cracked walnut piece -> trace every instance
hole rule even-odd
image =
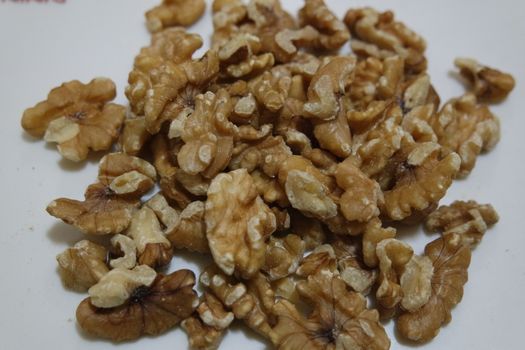
[[[262,269],[262,270],[266,272],[270,281],[274,281],[288,276],[296,271],[303,256],[305,249],[305,243],[298,235],[290,234],[282,238],[270,237],[266,252],[265,264]]]
[[[512,75],[500,71],[483,65],[472,59],[464,58],[457,58],[454,62],[455,66],[460,69],[460,73],[470,84],[472,86],[473,92],[480,101],[489,102],[499,102],[505,99],[515,86],[515,81]]]
[[[218,349],[225,332],[224,330],[219,330],[213,327],[207,325],[197,316],[194,315],[181,322],[181,328],[188,334],[188,342],[191,349],[206,350],[214,350]]]
[[[161,31],[167,27],[180,26],[188,27],[197,21],[204,13],[206,5],[205,0],[162,0],[162,4],[146,12],[146,25],[149,31],[153,33]]]
[[[107,250],[102,246],[87,240],[78,241],[72,248],[67,249],[56,257],[59,267],[59,272],[64,286],[75,291],[85,291],[89,288],[97,283],[103,276],[107,274],[109,270],[106,264]]]
[[[185,209],[180,213],[178,222],[172,230],[168,232],[166,236],[167,238],[175,248],[182,249],[203,253],[208,253],[210,252],[208,241],[206,237],[206,229],[204,217],[205,213],[205,203],[200,201],[196,201],[187,205]]]
[[[76,315],[78,323],[83,330],[94,336],[111,340],[116,342],[133,340],[145,335],[153,336],[160,334],[177,325],[180,321],[189,317],[198,305],[197,293],[193,290],[195,279],[193,272],[186,270],[180,270],[167,275],[158,274],[150,287],[142,286],[130,291],[129,299],[119,306],[110,308],[100,308],[93,305],[90,297],[84,299],[77,308]]]
[[[156,175],[155,168],[145,160],[120,153],[110,153],[100,160],[98,182],[89,186],[86,190],[84,202],[65,198],[57,199],[50,203],[46,209],[48,213],[76,227],[85,233],[99,235],[122,233],[131,222],[132,214],[140,204],[140,197],[151,189],[155,183]]]
[[[48,99],[24,111],[21,123],[23,128],[31,135],[35,137],[44,137],[45,141],[57,143],[58,150],[64,158],[74,161],[81,161],[87,158],[89,150],[98,151],[109,150],[114,141],[118,138],[120,128],[125,118],[125,107],[109,102],[115,98],[116,92],[115,84],[109,79],[105,78],[96,78],[86,85],[76,80],[65,83],[49,92]]]
[[[431,260],[434,268],[434,273],[431,281],[432,289],[430,298],[426,304],[414,312],[406,312],[400,315],[396,324],[401,336],[412,341],[419,343],[427,342],[437,336],[442,325],[447,324],[451,319],[451,309],[461,301],[463,294],[463,287],[467,280],[467,270],[470,263],[471,254],[470,247],[462,242],[460,235],[453,233],[442,236],[425,246],[425,256]]]
[[[379,321],[379,315],[377,311],[366,308],[366,300],[361,294],[349,291],[342,279],[329,273],[324,272],[316,275],[309,276],[307,280],[299,282],[297,287],[301,297],[314,305],[314,309],[307,318],[301,314],[293,304],[285,300],[280,300],[275,304],[273,311],[277,317],[277,323],[273,330],[272,341],[278,349],[287,350],[316,349],[352,349],[385,350],[390,348],[390,342],[385,331]]]
[[[208,239],[211,252],[216,263],[226,274],[231,275],[235,271],[245,278],[250,278],[263,266],[266,252],[266,238],[276,230],[276,219],[274,214],[259,196],[253,179],[245,169],[240,169],[220,174],[214,178],[209,187],[205,208],[206,234]]]
[[[437,210],[433,212],[426,218],[425,225],[427,229],[433,232],[441,232],[445,234],[455,233],[460,235],[464,243],[473,246],[481,241],[482,237],[488,228],[499,221],[499,217],[497,213],[490,204],[479,204],[472,200],[470,201],[456,201],[449,205],[440,206]]]

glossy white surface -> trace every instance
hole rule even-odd
[[[0,1],[0,113],[2,120],[0,131],[0,149],[2,162],[0,166],[1,229],[0,238],[0,340],[4,349],[171,349],[187,349],[186,336],[180,329],[156,338],[150,338],[117,346],[83,336],[76,327],[74,311],[83,295],[64,290],[56,272],[55,255],[82,237],[77,231],[47,215],[44,210],[50,200],[57,197],[81,198],[85,186],[93,181],[96,175],[97,155],[81,165],[63,161],[53,147],[32,139],[21,131],[19,120],[24,109],[45,98],[50,88],[72,79],[87,81],[96,76],[111,77],[118,85],[118,102],[125,103],[123,92],[134,56],[150,39],[143,22],[143,12],[155,4],[158,0],[66,0],[65,4],[8,1]],[[459,199],[473,199],[494,204],[501,216],[500,222],[488,233],[480,246],[474,252],[463,302],[453,312],[453,320],[435,340],[420,349],[473,349],[482,350],[522,348],[525,278],[524,186],[525,122],[524,112],[525,2],[512,0],[487,1],[419,0],[326,1],[341,17],[348,6],[370,5],[382,9],[393,9],[399,19],[424,36],[428,43],[429,73],[443,101],[463,93],[463,88],[450,73],[456,56],[470,56],[514,74],[519,83],[509,100],[492,110],[501,117],[502,140],[490,154],[481,156],[475,169],[467,179],[456,182],[443,202]],[[237,327],[223,341],[221,349],[265,349],[266,345]],[[419,251],[431,238],[419,229],[404,236]],[[197,268],[199,260],[192,254],[177,257],[171,265],[172,269],[183,267]],[[211,25],[209,12],[192,28],[208,41]],[[286,1],[285,8],[294,11],[300,7],[301,1]],[[395,350],[412,348],[398,342],[393,335],[391,348]],[[385,326],[392,336],[393,328],[391,322]]]

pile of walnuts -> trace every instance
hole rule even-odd
[[[55,143],[65,159],[84,161],[90,151],[111,151],[101,159],[97,181],[87,187],[84,200],[56,199],[46,208],[49,213],[87,234],[108,237],[105,246],[84,239],[57,256],[64,286],[90,295],[77,307],[77,322],[88,334],[118,342],[163,333],[180,324],[187,331],[192,349],[216,349],[231,323],[239,319],[279,349],[388,349],[391,345],[380,320],[395,318],[399,336],[418,343],[430,341],[451,318],[451,309],[461,301],[473,247],[481,240],[488,227],[499,220],[493,206],[459,201],[447,206],[437,206],[455,179],[469,175],[479,154],[494,148],[500,137],[499,121],[486,104],[503,100],[516,84],[511,76],[467,58],[455,61],[471,90],[443,104],[426,71],[425,40],[387,13],[368,8],[350,9],[341,21],[321,0],[306,0],[296,19],[283,9],[278,0],[215,0],[212,5],[214,30],[210,49],[200,59],[192,56],[203,43],[201,37],[182,28],[198,20],[206,8],[203,0],[166,0],[146,14],[147,26],[152,33],[151,44],[138,53],[125,90],[130,109],[110,102],[116,95],[114,82],[100,77],[86,84],[74,80],[52,90],[48,99],[25,111],[21,124],[29,134]],[[189,270],[161,273],[180,248],[212,256],[214,264],[200,273],[201,296],[195,290],[196,276]],[[438,236],[419,254],[395,235],[397,224],[423,225]],[[341,55],[336,52],[349,42],[353,54]],[[367,298],[373,298],[376,309],[368,308]],[[159,193],[147,196],[155,187]]]

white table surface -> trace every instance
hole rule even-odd
[[[187,349],[186,336],[179,328],[159,337],[118,345],[88,338],[79,333],[74,315],[77,304],[85,296],[63,289],[56,271],[55,255],[83,237],[76,230],[47,215],[44,210],[50,200],[59,197],[81,198],[85,187],[96,178],[98,156],[92,156],[86,163],[74,164],[63,160],[54,147],[30,138],[20,128],[20,118],[24,109],[45,98],[49,90],[65,81],[76,79],[86,82],[97,76],[108,76],[116,82],[118,89],[117,102],[126,103],[123,92],[134,56],[150,39],[144,25],[143,13],[158,1],[152,0],[67,0],[62,5],[51,0],[45,3],[0,0],[0,149],[2,162],[0,166],[1,229],[0,234],[0,349]],[[524,185],[525,175],[525,62],[525,1],[511,0],[487,1],[420,0],[331,1],[327,3],[342,16],[348,6],[370,5],[382,9],[393,9],[398,17],[428,40],[429,73],[443,101],[463,93],[463,87],[450,75],[456,56],[470,56],[514,74],[518,82],[515,91],[504,104],[492,108],[501,119],[502,140],[490,154],[481,156],[475,169],[467,179],[455,183],[443,202],[471,199],[493,203],[502,219],[485,237],[482,243],[474,252],[463,301],[453,312],[453,320],[435,340],[420,349],[464,350],[522,349],[525,278]],[[268,346],[236,327],[223,341],[221,349],[264,349]],[[200,260],[193,255],[187,254],[173,260],[172,269],[186,267],[197,269]],[[419,252],[431,238],[420,230],[404,236]],[[207,44],[211,29],[210,14],[191,29],[201,34]],[[391,321],[385,326],[392,337],[392,349],[410,349],[396,341]],[[294,11],[300,7],[301,1],[283,1],[286,9]]]

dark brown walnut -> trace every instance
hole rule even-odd
[[[342,279],[329,273],[322,273],[308,277],[308,281],[300,281],[297,286],[299,292],[303,299],[314,306],[313,312],[306,316],[298,311],[295,305],[285,300],[279,300],[272,309],[277,318],[277,324],[273,327],[272,342],[279,349],[293,350],[308,349],[367,349],[372,350],[389,349],[390,343],[385,331],[379,321],[379,315],[377,311],[366,308],[366,300],[361,294],[349,291]]]
[[[197,21],[204,13],[206,5],[205,0],[162,0],[161,4],[146,12],[146,24],[149,31],[153,33],[161,31],[167,27],[180,26],[188,27]]]
[[[156,176],[155,168],[146,161],[136,157],[126,155],[122,153],[112,153],[105,156],[100,162],[98,182],[89,186],[85,193],[85,201],[80,201],[64,198],[57,199],[50,203],[46,209],[49,214],[56,217],[86,233],[99,235],[120,233],[126,229],[130,223],[134,211],[140,204],[140,198],[152,188],[155,182]]]
[[[405,338],[418,343],[426,342],[437,336],[441,327],[451,321],[451,309],[461,301],[463,294],[463,288],[468,278],[467,270],[470,264],[471,252],[470,247],[463,243],[460,235],[453,233],[444,235],[425,246],[425,255],[432,261],[434,272],[431,281],[432,290],[430,298],[426,304],[413,313],[405,312],[398,317],[396,325],[400,335]]]
[[[512,75],[500,71],[496,69],[485,66],[473,59],[463,58],[457,58],[454,62],[455,66],[460,69],[460,73],[468,82],[471,86],[471,88],[480,101],[489,102],[499,102],[505,99],[515,86],[515,80]]]
[[[441,147],[434,142],[418,143],[405,142],[401,149],[389,160],[378,182],[382,185],[384,193],[384,207],[380,210],[392,220],[402,220],[410,216],[416,211],[423,211],[438,202],[445,194],[458,172],[461,162],[459,156],[455,153],[451,153],[445,156],[441,156]]]
[[[306,46],[316,49],[332,50],[336,50],[342,47],[347,42],[350,37],[350,34],[344,23],[328,8],[323,0],[306,0],[304,5],[299,11],[299,20],[303,26],[310,25],[318,31],[318,36],[315,40],[309,39],[314,42]]]
[[[490,204],[480,204],[471,200],[469,201],[456,201],[449,205],[440,206],[437,210],[433,212],[426,218],[425,225],[427,229],[433,232],[441,232],[445,234],[454,233],[460,235],[465,244],[473,246],[480,242],[488,228],[499,221],[499,217],[497,213]]]
[[[405,67],[408,72],[421,72],[425,70],[427,66],[427,62],[424,53],[426,46],[424,39],[404,25],[402,22],[395,21],[393,12],[387,11],[381,13],[374,9],[370,8],[362,8],[358,9],[351,9],[345,14],[344,22],[348,27],[352,35],[351,43],[352,51],[361,56],[368,57],[386,58],[395,55],[401,56],[405,61]]]
[[[452,99],[445,104],[437,116],[436,116],[432,125],[439,142],[447,152],[456,152],[461,158],[460,176],[465,176],[469,174],[475,165],[477,157],[480,153],[490,151],[498,142],[500,138],[500,122],[498,118],[492,114],[489,108],[485,105],[478,103],[474,94],[467,94],[459,98]]]
[[[159,274],[150,287],[140,287],[134,290],[126,303],[120,306],[112,308],[99,308],[92,305],[89,298],[83,300],[78,307],[76,313],[77,320],[81,328],[88,333],[96,337],[108,339],[116,342],[133,340],[145,335],[154,336],[162,333],[178,325],[180,321],[189,317],[194,311],[198,304],[197,293],[192,289],[195,283],[195,277],[192,271],[186,270],[180,270],[167,275]]]
[[[81,161],[86,159],[90,150],[97,151],[104,151],[109,150],[114,141],[118,138],[120,128],[125,118],[125,107],[109,102],[116,97],[116,85],[108,78],[97,78],[86,84],[74,80],[63,84],[59,87],[52,89],[46,100],[39,103],[33,107],[25,110],[21,122],[23,128],[33,137],[44,137],[45,141],[57,143],[58,150],[64,158],[74,161]]]

